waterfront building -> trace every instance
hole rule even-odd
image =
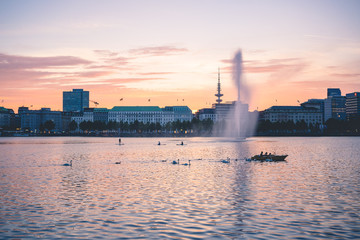
[[[89,108],[89,91],[85,91],[82,89],[73,89],[73,91],[64,91],[63,94],[63,111],[66,112],[83,112],[84,107],[85,108]]]
[[[21,128],[22,130],[26,130],[32,132],[36,132],[40,131],[40,127],[47,121],[50,120],[54,122],[55,126],[56,127],[52,130],[56,132],[61,131],[62,131],[63,124],[62,123],[62,112],[58,111],[53,111],[52,112],[50,108],[42,108],[39,110],[29,110],[28,107],[19,107],[18,112],[19,115],[21,120]]]
[[[190,121],[193,119],[193,115],[191,109],[187,106],[167,106],[162,110],[166,113],[169,113],[173,115],[173,120],[171,121],[177,121],[179,120],[181,122],[186,121]],[[166,122],[167,120],[163,121]],[[171,120],[170,118],[169,120]],[[165,117],[165,114],[164,115]]]
[[[92,122],[99,121],[107,123],[108,121],[108,116],[109,110],[106,108],[84,108],[84,110],[81,121],[90,121]]]
[[[227,120],[225,119],[229,118],[229,114],[234,107],[235,106],[234,103],[236,102],[228,102],[221,104],[219,103],[213,104],[213,106],[216,116],[216,121]]]
[[[323,120],[324,118],[324,108],[325,100],[323,99],[309,99],[309,100],[300,104],[303,107],[309,109],[311,108],[316,109],[321,111],[323,115]]]
[[[264,118],[265,120],[269,120],[271,122],[283,122],[292,121],[295,123],[299,121],[304,120],[306,124],[321,125],[323,122],[323,114],[320,109],[312,108],[308,108],[300,106],[272,106],[264,111]]]
[[[360,92],[352,92],[354,93],[350,93],[346,94],[346,116],[348,120],[355,118],[359,118],[360,116]]]
[[[109,110],[108,116],[108,120],[110,121],[131,123],[137,120],[137,121],[145,123],[156,123],[158,122],[162,124],[162,125],[165,124],[163,117],[163,113],[162,109],[157,106],[116,106]]]
[[[131,123],[137,120],[137,121],[145,123],[159,123],[163,125],[169,122],[178,121],[191,121],[193,117],[192,111],[189,107],[185,106],[168,106],[164,108],[161,108],[157,106],[116,106],[109,110],[108,115],[108,121],[125,122]]]
[[[80,123],[84,121],[83,113],[77,112],[75,113],[71,113],[71,121],[69,122],[74,121],[77,123],[79,129],[79,127]]]
[[[198,120],[203,120],[210,119],[214,122],[216,122],[216,118],[215,109],[213,108],[202,108],[204,109],[199,109],[196,113],[196,118],[200,119]]]
[[[344,96],[330,96],[324,100],[324,121],[325,123],[328,119],[332,118],[340,120],[345,120],[346,118],[346,97]]]
[[[84,108],[83,115],[83,119],[81,120],[86,121],[94,122],[94,108]]]
[[[341,90],[338,88],[328,88],[327,91],[327,97],[340,96],[341,96]]]
[[[309,99],[309,100],[300,104],[302,107],[307,108],[314,108],[322,111],[323,113],[324,109],[324,99]]]
[[[14,124],[15,115],[13,110],[12,109],[8,109],[3,107],[0,107],[0,128],[9,128],[13,126]]]

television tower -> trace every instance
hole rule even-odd
[[[217,97],[218,97],[216,101],[218,105],[219,104],[222,102],[221,96],[222,98],[223,94],[221,94],[221,90],[220,77],[220,68],[218,68],[218,83],[217,90],[217,94],[214,95]]]

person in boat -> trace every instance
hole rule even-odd
[[[161,145],[160,141],[158,141],[158,145]]]
[[[121,144],[121,138],[119,138],[119,144]]]
[[[181,145],[184,145],[183,141],[181,141]]]
[[[263,156],[263,151],[261,151],[260,156]]]
[[[264,155],[265,156],[267,156],[268,155],[266,151]]]

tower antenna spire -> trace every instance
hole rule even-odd
[[[217,97],[216,103],[217,102],[219,105],[222,101],[221,96],[222,98],[223,94],[221,94],[221,90],[220,75],[220,69],[218,66],[218,79],[217,90],[217,94],[214,95]]]

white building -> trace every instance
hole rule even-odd
[[[303,120],[308,124],[312,123],[311,124],[315,125],[317,124],[321,125],[323,122],[323,114],[321,110],[313,108],[306,108],[299,106],[274,106],[269,108],[264,111],[264,118],[265,120],[269,120],[271,122],[283,122],[292,121],[295,123],[299,121]]]
[[[169,114],[173,115],[173,120],[170,121],[177,121],[179,120],[181,122],[186,121],[190,121],[193,119],[193,115],[191,109],[187,106],[165,106],[167,107],[163,108],[164,113],[171,113]]]
[[[116,106],[109,110],[108,119],[110,120],[108,121],[125,122],[131,123],[137,120],[137,121],[145,123],[156,123],[158,122],[163,125],[168,121],[172,119],[170,115],[164,113],[160,107],[154,106]]]

